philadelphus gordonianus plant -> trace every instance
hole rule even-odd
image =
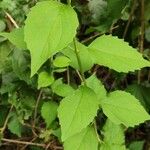
[[[59,104],[55,102],[48,102],[43,105],[41,112],[47,126],[48,127],[57,116],[58,118],[61,131],[61,138],[60,140],[63,144],[65,150],[126,150],[125,144],[124,133],[125,128],[132,127],[150,119],[150,117],[138,100],[130,94],[124,91],[117,90],[110,93],[107,93],[104,87],[98,78],[93,74],[87,78],[83,74],[92,68],[94,64],[105,66],[111,69],[121,73],[121,72],[126,73],[141,69],[141,68],[150,66],[150,62],[144,59],[140,53],[125,42],[123,40],[111,35],[103,35],[95,39],[92,43],[87,46],[84,45],[77,40],[76,35],[79,23],[76,11],[71,7],[70,3],[67,5],[57,1],[50,0],[46,1],[38,2],[31,10],[28,14],[23,28],[14,29],[11,33],[1,33],[1,35],[6,37],[17,47],[24,49],[28,49],[30,51],[31,59],[31,77],[38,73],[38,89],[51,86],[53,92],[61,97],[61,100]],[[41,66],[48,60],[50,60],[54,67],[66,68],[70,67],[77,71],[80,76],[82,83],[75,88],[70,85],[63,83],[61,79],[55,80],[53,75],[54,71],[53,69],[50,76],[45,70],[41,72]],[[107,116],[107,120],[101,132],[102,138],[98,132],[98,129],[95,118],[97,115],[98,111],[102,111]],[[19,40],[14,41],[14,37]]]

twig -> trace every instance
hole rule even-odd
[[[86,43],[91,40],[103,34],[97,33],[95,34],[92,36],[91,36],[88,38],[80,42],[82,43]]]
[[[106,82],[108,78],[109,78],[111,74],[111,71],[110,68],[106,76],[103,78],[103,82]]]
[[[52,143],[53,142],[49,142],[46,147],[45,150],[48,150],[50,147]]]
[[[27,145],[31,145],[39,147],[41,147],[45,148],[47,146],[44,144],[42,144],[30,142],[24,141],[15,140],[3,138],[2,137],[1,141],[12,143],[17,144]]]
[[[14,26],[15,28],[19,28],[18,24],[16,22],[13,18],[9,13],[5,11],[6,16],[7,16],[10,21]]]
[[[94,67],[93,72],[92,70],[93,74],[96,74],[97,70],[98,70],[99,66],[97,63]]]
[[[9,115],[13,108],[13,104],[11,107],[12,108],[10,108],[5,121],[3,126],[0,130],[1,133],[4,133],[5,129],[6,129],[9,118]]]
[[[59,146],[53,146],[54,150],[63,150],[63,147]]]
[[[95,38],[100,36],[104,34],[102,33],[96,32],[98,33],[96,33],[93,35],[81,41],[81,43],[86,43],[93,39],[95,39]],[[118,25],[113,27],[112,26],[111,31],[112,31],[120,26]]]
[[[27,127],[31,129],[33,129],[33,126],[29,124],[25,123],[23,123],[21,122],[22,125]],[[35,129],[39,131],[41,130],[41,128],[36,126],[34,126],[34,130]]]
[[[45,150],[51,149],[54,150],[63,150],[63,147],[55,145],[54,146],[55,142],[56,141],[50,141],[45,148]]]
[[[35,126],[36,120],[38,108],[39,104],[42,94],[42,90],[40,90],[37,100],[35,107],[34,115],[33,126],[34,128]]]
[[[123,36],[123,38],[125,38],[130,24],[135,10],[136,6],[136,0],[133,0],[133,4],[132,7],[128,21],[126,26],[125,29]]]
[[[144,50],[144,38],[145,26],[145,22],[144,11],[145,7],[144,0],[141,0],[141,27],[140,32],[141,36],[140,34],[139,47],[140,53],[142,54]],[[141,80],[141,71],[142,70],[138,71],[138,84],[140,84]]]
[[[40,127],[36,127],[34,123],[32,125],[25,123],[20,123],[23,125],[31,129],[34,136],[37,137],[38,137],[37,132],[36,134],[35,130],[41,131],[41,128]]]
[[[110,91],[114,88],[115,88],[116,83],[116,79],[115,79],[112,84],[109,90]]]
[[[24,145],[20,150],[24,150],[28,145]],[[34,137],[30,142],[32,142],[36,140],[37,138],[38,137]]]

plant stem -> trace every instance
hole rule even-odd
[[[100,144],[101,142],[99,135],[97,131],[97,129],[96,118],[94,121],[94,127],[97,138],[99,142]]]
[[[70,84],[70,71],[68,66],[67,68],[67,82],[69,86]]]
[[[71,5],[71,0],[67,0],[68,5],[72,6]]]
[[[93,35],[81,41],[82,44],[83,42],[83,44],[88,42],[104,34],[98,32]],[[114,31],[113,30],[118,28],[120,26],[118,25],[116,26],[115,26],[110,30]]]
[[[79,77],[81,82],[84,82],[80,73],[76,68],[76,72],[78,76]]]
[[[144,12],[145,6],[144,2],[146,1],[142,0],[141,1],[141,28],[140,33],[139,48],[141,54],[142,54],[144,50],[144,37],[145,27],[145,23]],[[138,84],[140,84],[141,80],[141,71],[142,70],[138,71]]]
[[[7,142],[17,144],[27,145],[31,145],[40,147],[44,147],[43,148],[47,146],[45,144],[35,143],[24,141],[15,140],[3,138],[1,140],[5,142]]]
[[[133,0],[133,3],[130,14],[127,24],[125,28],[125,30],[123,34],[123,38],[125,38],[128,30],[129,28],[129,26],[133,17],[134,12],[136,7],[136,0]]]
[[[14,26],[15,28],[19,28],[18,24],[16,22],[8,12],[5,12],[6,15],[10,21]]]
[[[84,72],[83,71],[81,62],[80,58],[77,47],[76,43],[76,39],[74,38],[73,40],[75,52],[78,63],[80,72],[81,73],[81,77],[84,84],[85,85],[86,85],[86,81],[84,76]]]
[[[27,144],[23,146],[20,150],[25,150],[26,149],[28,145]],[[38,137],[34,137],[30,142],[34,142],[37,138]]]

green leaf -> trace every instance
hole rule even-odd
[[[94,128],[92,126],[88,126],[79,133],[67,139],[64,143],[64,149],[67,150],[97,150],[98,146],[98,141]]]
[[[93,22],[98,24],[100,22],[101,24],[105,22],[101,22],[99,21],[102,19],[105,17],[106,17],[107,13],[107,1],[102,0],[96,1],[98,0],[90,0],[88,4],[89,10],[91,11],[92,15],[91,14],[92,20]]]
[[[35,98],[30,95],[32,94],[28,92],[27,94],[29,94],[22,97],[24,98],[20,98],[20,103],[18,104],[14,107],[18,108],[19,108],[20,114],[24,115],[23,116],[24,121],[25,120],[29,120],[29,119],[32,115],[35,108],[36,102]],[[18,103],[18,100],[16,100],[16,103]],[[18,107],[17,105],[18,105],[20,106]]]
[[[103,128],[104,141],[101,146],[100,150],[102,149],[103,150],[123,150],[127,149],[125,147],[125,141],[124,130],[123,126],[119,125],[117,125],[112,122],[108,119],[106,122],[106,123]]]
[[[141,103],[149,112],[150,109],[150,103],[149,99],[150,95],[150,87],[145,87],[141,85],[135,84],[131,84],[133,85],[128,86],[126,90],[128,92],[135,96]]]
[[[148,27],[145,32],[145,37],[148,42],[150,42],[150,27]]]
[[[46,126],[49,127],[52,122],[56,119],[57,115],[57,110],[58,106],[57,103],[53,102],[49,101],[51,102],[44,102],[41,110],[41,114],[46,123]]]
[[[115,23],[117,20],[118,19],[121,17],[121,13],[122,11],[125,7],[129,0],[90,0],[88,4],[89,9],[92,13],[92,22],[93,22],[99,25],[99,26],[96,27],[96,29],[103,32],[103,31],[106,32],[109,28],[110,30],[111,25]]]
[[[67,84],[62,84],[58,85],[54,90],[53,88],[53,92],[60,96],[65,97],[70,95],[75,91],[72,87]]]
[[[33,80],[30,77],[30,70],[29,65],[30,61],[29,56],[27,52],[28,51],[24,51],[20,49],[15,48],[13,51],[12,58],[12,65],[13,71],[19,79],[24,81],[31,85]]]
[[[103,128],[104,134],[104,142],[107,143],[111,144],[120,145],[125,144],[125,142],[124,129],[122,125],[119,125],[115,124],[108,119],[107,120]]]
[[[9,110],[5,107],[3,105],[1,106],[0,107],[0,128],[3,126],[6,118]]]
[[[86,46],[76,41],[76,46],[78,51],[79,57],[82,61],[81,60],[82,69],[84,72],[89,70],[94,64],[93,60]],[[74,47],[74,45],[72,42],[68,47],[62,50],[62,53],[65,55],[70,58],[71,62],[70,61],[70,66],[78,70],[80,70],[80,69],[77,58]]]
[[[62,78],[58,78],[60,79],[55,80],[53,84],[52,85],[52,90],[55,90],[55,88],[58,88],[56,87],[62,84],[63,84]]]
[[[121,123],[128,127],[132,127],[139,124],[144,122],[145,121],[150,119],[150,118],[149,114],[148,114],[140,103],[135,97],[128,93],[121,91],[116,91],[111,93],[110,93],[107,98],[102,101],[102,107],[105,114],[111,121],[117,124],[121,124]]]
[[[24,41],[24,29],[22,28],[17,28],[19,29],[15,29],[11,32],[9,33],[3,32],[5,33],[0,33],[0,35],[5,37],[6,38],[14,45],[18,48],[25,49],[26,49],[26,43]]]
[[[7,42],[1,43],[0,48],[0,59],[1,57],[0,62],[0,75],[2,71],[5,70],[6,66],[5,68],[6,64],[6,62],[11,51],[11,50],[8,43]]]
[[[97,75],[94,75],[90,76],[87,80],[86,78],[86,82],[87,86],[93,90],[94,90],[94,91],[97,95],[98,99],[101,100],[106,97],[106,91],[104,87],[100,81],[101,80],[97,80],[99,79],[95,76]]]
[[[68,68],[55,68],[54,72],[59,73],[65,72],[67,69]]]
[[[67,84],[62,83],[62,80],[60,79],[56,80],[52,85],[52,89],[54,93],[62,97],[65,97],[71,95],[73,93],[74,93],[75,90],[69,85]]]
[[[77,16],[73,8],[68,5],[63,4],[56,1],[49,0],[51,1],[45,1],[37,3],[37,5],[31,9],[31,12],[27,15],[27,19],[25,23],[25,40],[27,44],[27,46],[31,53],[31,76],[33,76],[45,61],[50,57],[67,46],[70,42],[72,42],[74,35],[75,37],[77,26],[78,28],[78,21]]]
[[[4,31],[6,27],[6,25],[4,21],[0,19],[0,32]]]
[[[91,89],[87,87],[82,86],[72,94],[62,100],[58,109],[58,114],[60,122],[62,134],[62,139],[63,141],[79,132],[83,129],[87,127],[93,120],[97,113],[97,111],[99,107],[99,102],[96,95]]]
[[[9,92],[14,92],[12,91],[16,90],[16,87],[19,85],[15,83],[14,83],[17,79],[15,75],[12,71],[4,73],[2,75],[2,85],[1,83],[0,93],[3,94]]]
[[[57,137],[60,142],[61,140],[61,129],[59,128],[55,129],[57,130],[52,130],[52,134]]]
[[[132,142],[129,146],[129,150],[143,150],[144,142],[145,141],[136,141]]]
[[[103,143],[99,150],[127,150],[124,145],[109,145],[104,143],[104,145]]]
[[[123,9],[125,8],[129,1],[130,0],[107,0],[108,2],[108,9],[107,7],[108,12],[107,10],[108,16],[107,21],[114,23],[121,17]]]
[[[145,3],[145,7],[144,12],[146,22],[148,22],[150,19],[150,15],[149,11],[150,7],[150,1],[146,1]]]
[[[8,128],[11,132],[11,133],[15,134],[19,137],[21,137],[22,126],[21,123],[20,124],[18,117],[17,119],[17,115],[13,115],[13,118],[12,116],[8,124]]]
[[[65,67],[69,66],[70,60],[68,57],[64,56],[60,56],[56,57],[56,58],[53,62],[54,66],[57,67]]]
[[[126,72],[138,70],[144,67],[150,66],[150,62],[149,62],[141,57],[143,56],[135,49],[128,45],[128,43],[127,43],[122,40],[117,38],[110,35],[103,35],[92,42],[89,47],[89,51],[95,60],[95,64],[96,63],[100,65],[106,66],[119,72],[123,72],[128,73]]]
[[[54,82],[54,77],[46,72],[44,71],[40,73],[38,77],[38,89],[40,89],[42,87],[46,87],[50,85]]]

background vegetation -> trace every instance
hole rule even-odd
[[[38,80],[38,74],[30,78],[30,64],[31,60],[29,51],[24,51],[15,47],[15,46],[4,37],[0,36],[0,132],[0,140],[1,138],[0,150],[37,150],[50,149],[54,150],[63,149],[60,138],[60,129],[56,110],[61,97],[66,94],[64,89],[69,87],[60,86],[59,88],[55,88],[55,86],[44,88],[38,88],[38,82],[40,82],[41,87],[44,81],[39,81]],[[111,34],[125,40],[133,47],[138,49],[140,53],[142,53],[145,59],[150,60],[150,0],[77,0],[73,0],[72,4],[78,15],[80,23],[77,34],[78,40],[88,46],[95,38],[100,36],[103,34]],[[95,65],[92,69],[87,71],[84,76],[88,77],[90,73],[95,73],[97,77],[101,80],[108,92],[118,89],[128,91],[138,99],[150,114],[150,72],[149,68],[145,68],[140,71],[138,71],[126,74],[117,72],[106,67]],[[26,16],[32,7],[39,1],[36,0],[0,0],[0,32],[10,32],[19,27],[23,27]],[[148,121],[133,128],[129,128],[125,133],[125,142],[128,149],[133,150],[150,150],[150,122]],[[64,83],[71,82],[72,86],[75,87],[81,82],[77,72],[70,67],[64,68],[51,66],[51,62],[47,61],[41,68],[41,70],[48,70],[53,69],[55,79],[63,78]],[[97,120],[98,132],[102,128],[106,120],[106,116],[100,111]],[[52,107],[52,115],[51,119],[47,119],[50,107]],[[50,104],[48,99],[54,99],[55,103]],[[47,82],[52,82],[54,78],[50,78]],[[61,0],[62,3],[67,3],[65,0]],[[59,85],[62,81],[61,80],[57,80]],[[67,91],[71,91],[70,87]],[[50,124],[50,128],[46,126]]]

